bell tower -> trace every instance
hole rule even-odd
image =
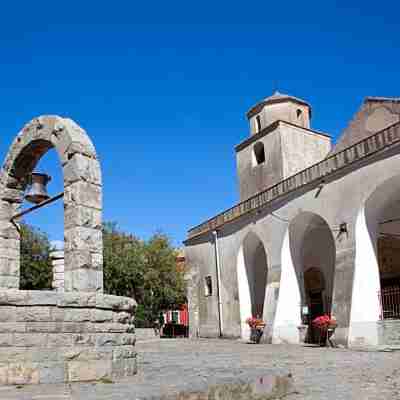
[[[310,128],[311,114],[311,107],[305,100],[276,92],[273,95],[259,102],[248,111],[247,116],[250,127],[250,137],[236,146],[237,171],[239,183],[240,199],[242,201],[271,186],[322,160],[329,153],[331,146],[330,136],[320,132],[315,131]]]

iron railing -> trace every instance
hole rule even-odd
[[[400,141],[400,123],[396,123],[372,135],[304,170],[255,195],[199,225],[189,230],[188,235],[189,239],[213,230],[246,214],[262,207],[280,197],[311,183],[317,184],[324,181],[326,177],[350,165],[366,158]]]
[[[380,319],[400,319],[400,287],[387,287],[383,288],[378,293],[381,310],[380,315]]]

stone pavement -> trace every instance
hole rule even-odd
[[[231,340],[213,340],[162,339],[136,343],[136,348],[139,354],[139,373],[135,376],[112,383],[92,383],[65,385],[42,385],[19,388],[13,387],[0,387],[0,400],[106,400],[157,399],[161,396],[179,391],[203,391],[210,383],[233,381],[244,378],[277,375],[286,376],[290,373],[293,377],[294,389],[284,398],[289,400],[312,399],[352,399],[367,400],[400,399],[400,352],[366,352],[341,349],[316,348],[291,345],[254,345]],[[205,397],[194,397],[199,400]]]

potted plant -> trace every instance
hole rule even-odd
[[[248,318],[247,318],[246,322],[249,326],[251,330],[250,337],[250,341],[257,344],[260,343],[261,338],[263,334],[264,329],[266,325],[262,319],[254,317],[250,317]]]
[[[319,334],[319,340],[318,340],[320,345],[326,345],[327,342],[330,342],[330,339],[334,332],[337,326],[337,322],[335,317],[327,314],[322,315],[316,318],[312,321],[312,325],[316,328]]]

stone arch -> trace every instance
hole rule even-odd
[[[64,183],[64,225],[65,247],[65,291],[103,291],[102,219],[102,187],[101,170],[94,146],[86,132],[70,119],[54,116],[41,116],[28,123],[15,138],[7,155],[0,174],[0,289],[19,288],[19,234],[17,229],[10,221],[11,217],[16,214],[22,202],[27,183],[26,176],[33,171],[41,157],[53,147],[57,151],[63,171]]]
[[[266,310],[264,306],[266,294],[268,271],[268,259],[265,247],[260,238],[253,232],[249,232],[244,239],[242,244],[239,250],[237,262],[237,271],[239,298],[241,326],[242,338],[248,338],[250,333],[249,328],[246,323],[246,319],[252,316],[258,316],[262,318]]]
[[[350,317],[349,338],[349,345],[379,345],[381,340],[385,342],[384,319],[400,319],[400,176],[394,176],[381,183],[368,195],[359,212],[356,224],[356,252]],[[382,319],[382,330],[376,323]],[[386,301],[390,299],[390,305]]]
[[[319,315],[331,312],[336,252],[335,241],[330,228],[326,221],[319,215],[309,212],[302,212],[291,221],[288,228],[283,242],[281,260],[282,260],[279,296],[273,331],[273,343],[298,343],[299,339],[297,327],[302,323],[301,307],[309,307],[309,320]],[[311,321],[303,321],[308,323]]]

